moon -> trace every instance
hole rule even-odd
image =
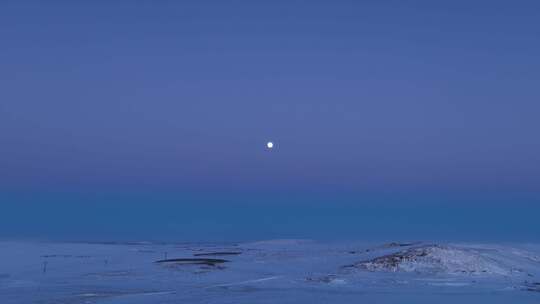
[[[270,141],[269,143],[268,141],[266,145],[268,149],[272,149],[274,145],[273,142]]]

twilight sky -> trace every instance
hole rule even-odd
[[[485,203],[502,196],[507,202],[539,203],[540,169],[540,5],[537,1],[339,1],[26,1],[1,1],[0,6],[0,193],[5,217],[16,218],[29,206],[86,203],[92,212],[114,201],[140,201],[140,215],[153,206],[172,204],[178,209],[202,199],[210,205],[257,201],[279,215],[289,212],[271,199],[287,202],[307,201],[320,196],[321,211],[307,222],[316,226],[337,193],[344,206],[359,201],[381,201],[378,193],[406,193],[405,205],[419,206],[435,198],[459,197],[458,202],[474,193]],[[17,224],[0,224],[7,236],[39,230],[39,226]],[[203,222],[212,222],[215,216],[201,211],[191,214]],[[63,217],[83,216],[63,207]],[[270,153],[264,146],[269,139],[277,145]],[[126,220],[126,227],[135,227],[138,219]],[[335,222],[343,221],[335,208]],[[385,213],[385,208],[374,211],[374,216]],[[397,194],[387,201],[401,202]],[[351,211],[343,206],[342,215]]]

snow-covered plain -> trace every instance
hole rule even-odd
[[[540,303],[540,245],[532,244],[440,244],[419,242],[403,243],[369,244],[358,242],[324,243],[302,240],[277,240],[263,242],[228,244],[203,243],[74,243],[23,242],[0,241],[0,303],[70,303],[250,303],[435,303]]]

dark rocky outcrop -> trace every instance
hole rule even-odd
[[[343,266],[343,269],[356,269],[375,272],[375,271],[398,272],[433,273],[460,274],[472,274],[501,275],[506,276],[518,271],[499,262],[474,250],[454,246],[432,245],[423,245],[409,248],[393,253],[358,262],[351,265]]]

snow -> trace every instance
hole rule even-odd
[[[57,243],[35,242],[0,242],[0,304],[29,303],[116,303],[347,303],[434,303],[540,303],[540,245],[394,243],[370,245],[359,242],[335,243],[322,243],[305,240],[274,240],[242,244],[160,243]],[[199,259],[224,259],[226,263],[196,263]],[[166,263],[155,263],[165,259],[171,260]]]

